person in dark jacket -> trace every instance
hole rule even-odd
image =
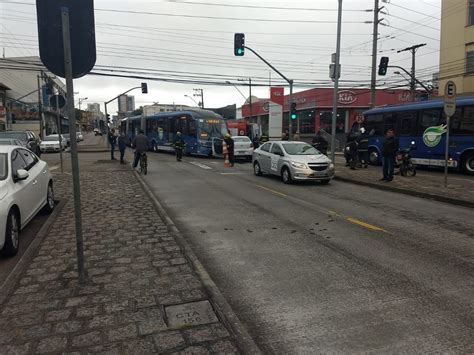
[[[173,143],[174,149],[175,147],[176,157],[177,161],[180,162],[182,161],[183,151],[185,146],[185,142],[182,137],[181,132],[177,132],[176,136]]]
[[[357,144],[358,159],[360,168],[361,167],[367,168],[369,160],[368,155],[368,142],[369,138],[366,132],[364,127],[360,127],[360,133],[356,140],[358,145]]]
[[[115,146],[117,142],[117,138],[115,134],[115,129],[112,128],[108,134],[108,140],[110,144],[111,150],[111,160],[116,160],[114,156]]]
[[[284,141],[288,141],[289,139],[289,130],[287,129],[282,135],[282,140]]]
[[[120,163],[122,164],[126,163],[124,161],[124,157],[126,146],[126,138],[124,132],[121,132],[121,133],[118,139],[118,146],[120,153]]]
[[[140,129],[138,135],[133,139],[132,143],[132,147],[136,148],[135,149],[135,155],[133,164],[133,168],[137,168],[140,158],[141,154],[146,152],[148,149],[148,140],[144,133],[143,129]]]
[[[224,139],[226,144],[227,144],[227,147],[229,155],[229,161],[232,168],[234,165],[234,141],[230,135],[231,134],[226,134]]]
[[[348,149],[348,154],[349,166],[351,170],[356,170],[356,168],[358,160],[358,154],[357,156],[358,149],[358,145],[356,140],[351,140],[346,146],[347,151]]]
[[[253,148],[256,149],[259,147],[260,143],[260,138],[258,134],[256,134],[253,139],[252,144],[253,142]]]
[[[395,137],[395,133],[393,129],[388,129],[386,133],[385,139],[382,147],[383,167],[383,176],[382,180],[389,182],[393,180],[395,161],[396,155],[399,149],[399,141]]]
[[[327,141],[321,134],[321,131],[318,131],[316,135],[313,137],[312,142],[313,147],[320,151],[322,154],[327,155],[328,142]]]

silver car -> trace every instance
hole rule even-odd
[[[255,175],[259,176],[263,173],[281,176],[283,182],[288,184],[293,181],[306,180],[316,180],[327,185],[334,176],[334,165],[329,158],[321,153],[313,147],[305,142],[289,141],[271,141],[262,145],[253,151],[253,165]]]

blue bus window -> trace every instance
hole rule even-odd
[[[384,134],[390,129],[397,131],[397,114],[395,113],[386,113],[384,116],[384,127],[383,134]]]
[[[416,127],[417,121],[417,113],[415,112],[405,112],[399,114],[399,131],[400,129],[399,135],[402,136],[411,136],[416,135],[416,129],[413,129]]]
[[[440,118],[441,110],[426,110],[422,112],[419,129],[419,134],[423,134],[426,129],[430,127],[437,126],[440,124]]]
[[[454,135],[474,135],[474,107],[468,106],[463,108],[463,115],[455,115],[451,117],[451,133]]]
[[[372,136],[382,136],[383,134],[383,115],[381,114],[377,114],[373,115],[367,116],[365,126],[366,124],[366,129],[369,135]]]

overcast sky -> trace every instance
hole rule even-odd
[[[337,13],[337,0],[278,1],[260,0],[172,0],[126,1],[95,0],[97,59],[95,71],[125,75],[153,76],[158,78],[213,81],[224,83],[228,80],[238,84],[237,79],[251,77],[254,83],[268,85],[270,77],[274,85],[282,80],[248,50],[243,57],[235,57],[233,53],[233,32],[246,33],[246,45],[258,52],[297,85],[312,83],[327,86],[333,84],[328,78],[328,66],[336,47]],[[417,44],[426,43],[417,53],[417,77],[421,80],[429,80],[434,72],[438,71],[439,53],[440,0],[395,0],[385,3],[380,0],[380,5],[385,7],[381,16],[383,25],[379,26],[379,56],[389,56],[391,64],[402,66],[409,70],[411,66],[411,56],[408,52],[396,53],[401,49]],[[370,79],[373,13],[364,10],[373,10],[374,1],[344,0],[341,51],[342,87],[368,86]],[[36,9],[32,0],[0,0],[0,46],[4,48],[6,57],[39,55],[37,40]],[[138,89],[133,93],[137,106],[158,102],[194,105],[185,95],[193,96],[193,88],[203,88],[205,107],[217,107],[236,103],[240,106],[245,99],[234,87],[198,84],[183,84],[148,80],[149,94],[143,95]],[[75,91],[81,93],[76,97],[89,97],[84,103],[103,102],[134,86],[139,86],[142,79],[88,76],[75,80]],[[386,78],[379,77],[378,84],[390,87],[404,85],[406,80],[390,71]],[[268,97],[268,86],[253,88],[253,94],[259,97]],[[248,96],[248,87],[238,86],[244,95]],[[303,87],[296,87],[295,91],[302,91]],[[116,110],[116,105],[111,105],[110,110]],[[452,12],[461,10],[453,7]]]

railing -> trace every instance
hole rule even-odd
[[[331,148],[331,139],[332,135],[324,130],[325,129],[321,129],[320,132],[323,137],[328,143],[328,152]],[[340,140],[336,139],[335,140],[335,151],[342,150],[342,148]]]

